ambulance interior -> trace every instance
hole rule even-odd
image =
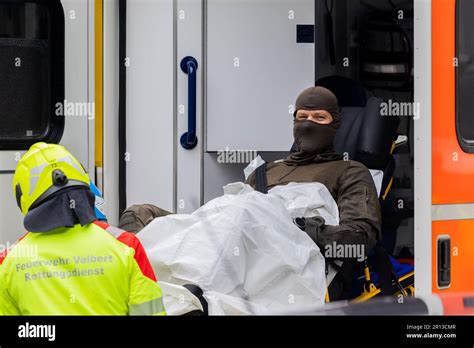
[[[93,0],[61,0],[65,16],[64,41],[65,101],[80,103],[94,103],[94,109],[86,115],[64,116],[64,133],[61,137],[61,123],[50,111],[38,112],[34,108],[62,88],[39,76],[23,80],[20,88],[14,92],[0,81],[0,107],[8,112],[0,111],[0,243],[12,243],[23,234],[22,220],[11,186],[15,164],[28,145],[41,138],[35,129],[48,130],[52,139],[64,145],[79,159],[103,194],[106,214],[111,224],[118,224],[120,211],[132,205],[148,203],[176,213],[188,214],[223,193],[222,187],[230,183],[245,180],[244,171],[250,159],[241,160],[228,154],[252,152],[268,162],[286,157],[293,145],[292,127],[294,102],[300,91],[315,84],[328,87],[336,94],[345,113],[355,120],[367,118],[367,122],[345,129],[341,144],[353,139],[351,158],[374,163],[383,178],[379,181],[383,218],[383,245],[389,254],[414,263],[414,180],[413,113],[405,114],[393,105],[413,105],[414,95],[413,0],[136,0],[127,1],[126,18],[117,1],[105,0],[100,7]],[[61,79],[61,54],[45,47],[61,41],[61,26],[48,24],[43,3],[11,3],[0,0],[0,46],[9,48],[0,50],[0,69],[22,80],[22,76],[10,62],[19,39],[38,49],[28,50],[20,63],[33,70],[35,65],[28,65],[28,54],[39,55],[48,62],[44,74]],[[195,88],[191,77],[182,70],[181,61],[190,55],[197,61]],[[181,139],[184,133],[192,131],[194,121],[197,141],[194,147],[184,148]],[[371,156],[357,155],[357,144],[361,137],[370,143]],[[104,12],[102,24],[96,17],[99,10]],[[193,114],[190,105],[194,97],[197,103]],[[380,115],[383,106],[389,109],[389,115]],[[47,81],[49,86],[37,85],[38,81]],[[378,99],[380,104],[369,104]]]
[[[386,102],[405,103],[413,103],[414,94],[413,67],[413,1],[334,1],[335,35],[338,39],[331,43],[328,26],[323,26],[317,35],[316,42],[326,43],[327,50],[316,49],[316,81],[329,76],[343,76],[361,84],[367,94],[367,98],[376,97]],[[414,253],[413,242],[414,224],[413,226],[414,206],[413,190],[414,186],[413,125],[413,115],[398,115],[396,112],[387,117],[395,117],[399,122],[397,133],[399,137],[393,153],[394,162],[393,183],[388,187],[384,185],[381,195],[383,218],[383,239],[382,243],[390,254],[403,258],[413,258]],[[321,8],[315,12],[320,16],[319,22],[324,23],[324,18],[330,8],[330,3],[322,1],[315,4]],[[351,100],[350,93],[353,87],[341,87],[348,99],[342,102],[350,104],[343,106],[351,107],[350,103],[357,102],[357,98]],[[352,57],[348,67],[334,62],[344,61],[344,57]],[[384,128],[394,127],[389,123],[377,130],[384,133]],[[371,169],[370,161],[366,164]],[[374,125],[374,131],[379,125]],[[333,54],[331,48],[334,44]]]

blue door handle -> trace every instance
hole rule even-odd
[[[188,132],[181,135],[180,142],[182,147],[187,150],[190,150],[196,147],[198,140],[196,133],[196,90],[197,82],[196,74],[198,67],[198,63],[195,58],[188,56],[181,61],[180,65],[181,69],[184,73],[188,75]]]

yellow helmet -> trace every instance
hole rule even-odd
[[[28,151],[20,160],[17,166],[13,179],[13,190],[19,207],[25,216],[31,208],[35,207],[53,194],[67,187],[80,186],[85,186],[89,187],[90,179],[80,163],[62,146],[53,144],[37,143],[32,146]]]

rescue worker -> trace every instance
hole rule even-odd
[[[13,191],[20,209],[25,216],[24,225],[28,233],[20,239],[14,247],[0,255],[0,314],[5,315],[166,315],[161,291],[149,261],[141,244],[134,235],[96,220],[94,209],[95,196],[89,188],[90,180],[80,163],[62,146],[37,142],[19,161],[13,179]]]
[[[343,245],[362,246],[367,253],[381,237],[381,214],[379,200],[374,182],[368,169],[361,163],[350,160],[344,160],[342,155],[334,151],[334,139],[341,122],[340,110],[336,96],[325,87],[312,87],[302,92],[297,99],[294,114],[294,138],[297,149],[284,160],[267,164],[266,175],[268,189],[293,182],[319,182],[326,186],[338,205],[340,224],[336,226],[327,225],[321,216],[308,219],[296,219],[298,226],[307,233],[320,248],[323,253],[335,245]],[[345,261],[329,289],[331,300],[347,298],[351,293],[355,260],[344,257]],[[248,178],[247,183],[256,188],[256,177],[255,172]]]

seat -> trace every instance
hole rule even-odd
[[[341,117],[341,126],[336,135],[335,142],[335,148],[337,152],[348,155],[349,159],[360,162],[370,169],[373,176],[378,174],[374,171],[382,170],[383,176],[380,191],[381,200],[385,200],[392,184],[395,167],[395,162],[392,155],[398,135],[397,131],[400,121],[398,117],[380,115],[383,99],[372,97],[367,97],[367,93],[360,82],[342,76],[328,76],[317,81],[316,85],[327,88],[335,94],[342,110]]]
[[[343,154],[346,160],[354,160],[363,164],[370,170],[376,184],[381,202],[386,199],[392,183],[395,166],[395,161],[392,154],[398,137],[397,129],[400,122],[399,117],[387,116],[382,116],[381,112],[384,100],[374,97],[368,97],[366,92],[360,83],[345,77],[335,76],[330,76],[317,81],[316,86],[322,86],[332,91],[337,97],[341,110],[341,125],[336,134],[334,145],[336,152]],[[354,281],[359,290],[358,293],[353,294],[354,301],[365,301],[380,294],[389,295],[400,293],[405,296],[413,295],[413,267],[403,267],[393,258],[389,256],[381,245],[377,245],[370,253],[354,276]],[[256,170],[257,180],[257,190],[266,194],[266,183],[265,166],[261,166]],[[298,151],[297,145],[293,144],[290,152]],[[383,176],[377,186],[377,175]],[[327,302],[331,301],[327,295]]]
[[[395,147],[395,142],[398,137],[397,130],[400,120],[396,117],[390,117],[382,116],[380,112],[383,101],[382,99],[371,97],[364,108],[358,107],[342,107],[341,126],[336,135],[334,146],[336,151],[347,156],[347,159],[355,160],[363,164],[370,169],[377,185],[377,177],[379,170],[382,174],[381,184],[379,184],[378,189],[381,200],[385,200],[387,196],[393,181],[393,176],[395,169],[395,162],[392,154]]]
[[[392,155],[398,135],[397,131],[400,121],[398,117],[380,115],[384,100],[374,97],[368,97],[365,90],[360,82],[342,76],[328,76],[317,81],[316,86],[322,86],[332,91],[337,97],[341,110],[341,125],[336,135],[334,145],[336,152],[345,155],[345,159],[351,159],[362,163],[370,170],[376,184],[381,202],[386,199],[390,190],[395,169],[395,161]],[[402,293],[404,295],[413,295],[413,267],[400,265],[396,260],[389,256],[381,245],[377,245],[369,254],[368,258],[363,264],[360,273],[356,275],[355,283],[359,292],[353,295],[355,301],[365,301],[380,294]],[[294,144],[292,151],[297,150]]]

